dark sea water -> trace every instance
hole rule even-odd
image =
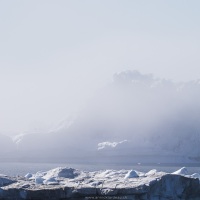
[[[169,172],[170,173],[175,171],[181,168],[182,167],[187,167],[189,174],[198,173],[200,174],[200,164],[150,164],[146,164],[144,165],[139,163],[139,164],[130,165],[110,164],[79,164],[59,163],[34,163],[14,162],[0,162],[0,174],[6,174],[4,175],[14,176],[18,175],[23,176],[28,173],[35,173],[39,171],[45,171],[58,167],[70,167],[82,170],[88,171],[92,171],[110,169],[120,170],[121,169],[132,169],[137,170],[143,172],[147,172],[152,169],[156,169],[159,171]]]

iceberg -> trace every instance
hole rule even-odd
[[[80,199],[78,200],[93,199],[138,199],[146,200],[167,199],[200,199],[200,187],[199,174],[185,175],[185,168],[182,168],[173,173],[160,172],[156,170],[150,170],[148,173],[140,172],[133,170],[116,170],[82,171],[67,167],[59,167],[45,172],[38,172],[34,174],[29,178],[29,176],[21,177],[9,177],[5,175],[0,176],[1,185],[0,192],[0,199],[10,199],[21,200],[26,199],[39,200],[50,199],[48,200],[61,199],[65,200],[70,199]]]

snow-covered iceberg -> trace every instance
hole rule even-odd
[[[200,199],[200,185],[199,178],[193,175],[185,175],[183,168],[174,173],[159,172],[156,170],[151,170],[147,173],[136,171],[132,169],[130,170],[113,170],[87,171],[82,171],[75,169],[66,167],[60,168],[61,167],[44,172],[39,172],[23,177],[8,177],[4,175],[0,175],[0,180],[2,183],[0,189],[0,199],[10,199],[21,200],[25,199],[40,200],[49,199],[47,200],[61,199],[65,200],[70,199],[77,199],[81,200],[86,199],[131,199],[154,200],[160,199],[164,200],[171,199],[175,200],[178,199]]]

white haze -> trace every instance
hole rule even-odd
[[[43,0],[39,1],[12,0],[0,2],[0,135],[0,150],[3,157],[13,159],[45,159],[53,160],[73,157],[94,156],[108,154],[108,150],[113,155],[133,153],[166,153],[198,158],[200,123],[199,83],[200,73],[200,42],[199,37],[200,33],[199,22],[200,14],[199,10],[200,2],[195,0],[190,2],[181,0],[158,1],[104,0],[77,0],[65,1]],[[98,144],[110,144],[98,152]],[[112,149],[113,144],[119,144]]]
[[[60,120],[64,119],[70,114],[81,110],[96,90],[111,82],[113,74],[120,71],[137,69],[144,73],[152,73],[157,77],[177,80],[187,81],[199,78],[200,29],[197,25],[199,21],[199,1],[184,1],[180,0],[174,1],[139,1],[103,0],[99,1],[85,0],[62,1],[45,0],[39,1],[11,0],[0,2],[0,96],[0,133],[13,135],[24,132],[32,132],[47,131],[55,126]]]

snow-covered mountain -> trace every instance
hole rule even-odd
[[[124,158],[128,155],[128,159],[135,157],[149,156],[150,160],[156,158],[163,161],[172,158],[176,160],[175,156],[190,158],[198,162],[200,155],[199,147],[200,141],[200,80],[183,83],[175,83],[169,80],[165,80],[154,78],[151,74],[144,75],[136,71],[126,71],[114,75],[113,82],[105,87],[98,91],[81,112],[79,116],[61,122],[58,127],[47,133],[33,134],[26,134],[16,140],[18,144],[18,155],[26,159],[32,158],[36,159],[63,160],[63,159],[76,160],[95,159],[113,156],[116,158],[120,155],[120,159]]]

